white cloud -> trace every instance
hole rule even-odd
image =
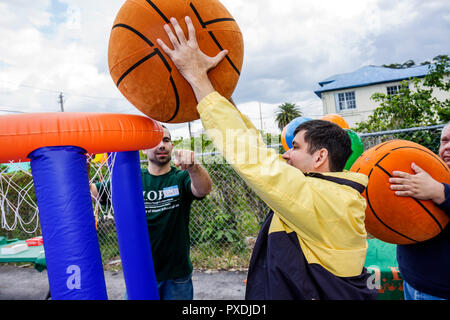
[[[3,0],[0,4],[0,13],[2,17],[0,23],[0,27],[13,30],[22,27],[28,27],[32,26],[39,27],[50,24],[50,20],[51,14],[45,10],[49,7],[51,0],[37,0],[33,1],[21,0]]]
[[[221,0],[236,19],[243,33],[245,48],[244,66],[234,99],[259,127],[259,103],[262,103],[262,117],[267,124],[265,128],[276,128],[272,118],[274,107],[284,102],[293,102],[301,106],[305,114],[318,118],[321,113],[321,102],[313,93],[318,81],[337,73],[353,71],[364,65],[400,62],[412,59],[418,63],[430,59],[439,54],[449,54],[448,37],[450,30],[450,2],[441,0],[400,0],[396,1],[386,0],[323,0],[317,1],[295,0],[272,1],[264,0]],[[0,111],[12,105],[23,111],[59,111],[57,99],[60,90],[64,92],[66,111],[96,111],[123,112],[141,114],[119,92],[110,78],[107,63],[107,49],[111,27],[123,0],[34,0],[3,0],[0,4],[0,84]],[[187,124],[168,126],[183,135],[187,135]],[[201,127],[200,121],[196,121],[192,126]]]

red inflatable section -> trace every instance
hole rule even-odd
[[[96,153],[131,151],[153,148],[163,139],[163,128],[159,123],[147,117],[137,115],[104,113],[83,113],[59,112],[57,113],[31,113],[0,116],[0,163],[12,161],[29,161],[28,154],[41,147],[56,146],[77,146],[83,148],[89,153]]]

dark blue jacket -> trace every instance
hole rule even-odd
[[[274,214],[272,210],[263,223],[254,248],[249,267],[245,298],[249,300],[377,300],[377,288],[369,288],[368,284],[370,275],[364,267],[360,275],[350,277],[340,277],[333,274],[318,263],[309,263],[305,257],[299,242],[296,232],[276,231],[270,228]],[[327,177],[320,174],[309,174],[313,177],[328,180],[354,188],[360,192],[364,191],[364,186],[359,186],[347,180]]]
[[[401,245],[397,245],[397,258],[400,272],[404,280],[415,289],[428,294],[447,299],[450,299],[450,229],[448,224],[447,227],[437,236],[427,241],[415,244]],[[444,184],[445,188],[445,202],[438,206],[450,215],[450,185]]]
[[[370,275],[364,267],[360,276],[350,277],[337,277],[318,264],[314,263],[308,263],[304,256],[295,232],[288,233],[284,232],[268,232],[273,215],[273,210],[267,217],[260,231],[251,259],[248,274],[245,300],[377,300],[377,289],[369,289],[367,285]]]

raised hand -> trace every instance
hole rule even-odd
[[[174,32],[168,24],[163,26],[171,42],[173,49],[169,48],[161,39],[157,39],[157,43],[170,58],[173,62],[179,71],[192,87],[198,101],[215,90],[207,75],[208,71],[217,66],[224,58],[228,52],[227,50],[220,51],[215,57],[210,57],[204,54],[200,49],[197,42],[195,28],[192,23],[191,19],[187,16],[185,19],[188,31],[188,39],[185,35],[178,22],[174,17],[170,19]]]
[[[189,150],[174,150],[174,162],[175,166],[180,167],[181,170],[186,170],[190,168],[191,168],[195,163],[196,165],[194,152]]]

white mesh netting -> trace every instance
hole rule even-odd
[[[39,227],[39,210],[37,205],[31,169],[29,162],[11,162],[9,163],[0,164],[0,209],[1,223],[0,228],[9,231],[19,228],[24,232],[28,234],[35,234]],[[110,167],[114,166],[115,153],[110,154],[101,154],[93,155],[87,154],[87,163],[89,175],[89,185],[110,180]],[[99,219],[113,219],[113,209],[110,201],[112,197],[110,188],[102,188],[97,197],[92,197],[92,201],[96,224]],[[107,166],[109,160],[111,165]]]

